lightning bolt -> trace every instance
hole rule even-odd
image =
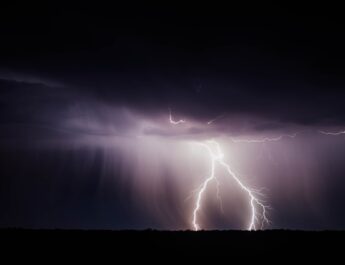
[[[216,165],[220,165],[226,170],[229,175],[248,196],[248,200],[251,210],[251,214],[250,219],[248,223],[247,230],[256,230],[258,221],[262,222],[260,228],[264,228],[263,227],[265,223],[269,224],[270,222],[267,216],[267,212],[270,207],[265,205],[263,201],[256,197],[256,195],[263,195],[257,190],[251,189],[244,184],[243,183],[232,170],[230,166],[224,161],[224,155],[220,147],[219,143],[214,140],[210,140],[205,143],[197,143],[207,150],[210,156],[211,160],[211,173],[209,177],[204,181],[197,195],[195,206],[193,212],[193,221],[192,221],[195,232],[196,231],[200,230],[200,225],[198,221],[198,213],[202,207],[202,202],[203,196],[210,182],[214,180],[217,181],[217,197],[220,198],[219,189],[219,183],[216,177],[215,172]]]
[[[332,132],[328,132],[320,130],[319,133],[326,135],[338,136],[339,135],[345,134],[345,131]]]
[[[286,134],[280,135],[276,137],[271,138],[267,137],[260,139],[239,139],[231,138],[231,140],[235,143],[257,143],[274,142],[279,141],[283,139],[284,138],[294,138],[296,137],[298,133],[293,133],[295,134]]]
[[[195,192],[197,192],[197,197],[193,212],[193,218],[192,222],[195,232],[201,229],[200,225],[198,221],[198,213],[202,207],[202,202],[203,196],[208,187],[209,183],[212,181],[216,181],[216,188],[217,190],[216,195],[220,205],[221,212],[224,213],[223,203],[220,192],[220,183],[215,174],[216,165],[222,166],[233,180],[237,183],[239,187],[247,196],[251,211],[250,218],[247,227],[248,230],[256,230],[259,222],[260,222],[260,229],[263,229],[264,225],[271,223],[267,216],[268,209],[270,209],[270,206],[263,204],[265,203],[256,196],[263,196],[260,190],[252,189],[246,186],[232,170],[230,166],[224,161],[224,155],[220,147],[219,143],[214,140],[210,140],[203,143],[199,142],[196,144],[200,145],[206,149],[211,159],[211,174],[200,186]],[[257,140],[253,139],[242,140],[232,139],[233,142],[260,143],[274,141],[278,141],[285,137],[295,138],[298,133],[290,134],[286,134],[273,138],[265,138]],[[175,121],[172,116],[171,109],[169,109],[169,120],[171,124],[176,125],[186,122],[184,120]],[[206,124],[211,124],[216,120],[221,118],[225,115],[221,115],[210,121]]]
[[[176,121],[173,119],[171,109],[169,109],[169,120],[171,124],[176,125],[183,123],[187,122],[186,121],[182,119],[181,119],[177,121]]]
[[[246,186],[232,170],[230,166],[224,161],[224,155],[220,147],[219,143],[214,140],[210,140],[205,143],[198,142],[198,144],[205,148],[209,153],[211,160],[211,174],[202,184],[197,193],[197,198],[193,212],[193,226],[195,231],[201,230],[198,221],[198,213],[202,207],[202,202],[203,196],[210,182],[214,180],[216,183],[217,194],[216,195],[220,205],[221,212],[224,213],[223,204],[220,194],[220,183],[215,174],[216,164],[222,166],[243,191],[247,194],[251,211],[250,220],[247,229],[250,230],[257,230],[257,221],[261,221],[260,229],[263,228],[265,223],[269,224],[270,222],[267,216],[267,212],[270,207],[257,197],[256,195],[264,195],[258,190],[252,189]],[[284,135],[274,138],[264,138],[260,140],[239,140],[231,139],[235,142],[243,142],[253,143],[257,142],[278,141],[285,137],[293,138],[298,134],[296,133],[292,135]],[[175,121],[172,117],[171,109],[169,109],[169,120],[171,124],[176,125],[186,122],[184,120]],[[210,121],[206,124],[210,124],[216,120],[223,117],[223,114]],[[212,144],[215,148],[211,148]]]
[[[223,118],[224,116],[224,114],[223,114],[219,116],[218,116],[215,118],[207,122],[208,126],[209,125],[218,120],[219,119]]]

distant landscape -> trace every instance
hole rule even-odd
[[[211,255],[225,256],[258,255],[266,255],[284,253],[299,254],[317,256],[323,254],[330,254],[334,257],[341,255],[345,240],[345,231],[300,231],[278,230],[256,231],[167,231],[145,230],[141,231],[129,230],[118,231],[102,230],[41,230],[19,229],[1,229],[0,234],[0,239],[7,252],[15,251],[15,253],[27,252],[32,255],[34,250],[39,250],[46,254],[69,253],[75,254],[79,252],[91,254],[112,255],[143,254],[147,255],[156,254],[162,255],[174,253],[178,255],[185,254],[198,256]]]

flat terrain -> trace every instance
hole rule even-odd
[[[56,257],[67,254],[80,255],[84,258],[90,256],[107,257],[125,257],[134,258],[161,255],[159,256],[174,257],[181,255],[191,255],[199,257],[207,255],[234,257],[246,257],[250,256],[261,257],[283,254],[287,257],[291,254],[309,256],[327,255],[332,257],[341,256],[344,251],[345,241],[345,232],[339,231],[326,231],[314,232],[275,230],[250,232],[246,231],[202,231],[198,232],[188,231],[157,231],[153,230],[137,231],[77,230],[36,230],[14,229],[1,229],[0,234],[0,240],[3,253],[9,254],[13,257],[19,256],[37,256],[46,255]]]

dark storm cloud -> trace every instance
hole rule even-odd
[[[117,136],[129,134],[131,130],[135,129],[137,121],[126,109],[119,106],[115,106],[107,105],[94,99],[87,93],[78,93],[63,86],[33,77],[24,77],[13,74],[0,79],[0,106],[1,110],[0,115],[0,128],[1,144],[10,139],[26,139],[26,141],[38,139],[50,139],[68,137],[77,137],[82,135],[107,136]]]
[[[30,84],[43,85],[49,87],[63,87],[63,85],[61,84],[56,83],[50,80],[47,80],[39,78],[39,77],[26,74],[22,74],[3,69],[0,69],[0,80],[2,81],[6,81],[15,83],[20,84],[18,83],[26,84]]]
[[[35,78],[65,84],[77,93],[87,93],[98,99],[114,105],[124,105],[141,112],[150,113],[164,112],[170,107],[181,114],[198,119],[206,120],[223,113],[252,115],[278,121],[310,125],[322,123],[340,125],[345,123],[343,88],[345,83],[343,69],[344,55],[343,21],[335,17],[298,17],[294,16],[268,17],[249,16],[245,17],[207,14],[203,15],[176,14],[172,11],[165,13],[150,11],[147,16],[143,13],[122,14],[118,11],[114,14],[102,14],[87,9],[81,10],[40,12],[34,16],[25,12],[19,12],[3,17],[1,28],[3,36],[0,55],[2,68],[24,73]]]

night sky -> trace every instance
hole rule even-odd
[[[191,9],[113,6],[101,9],[90,6],[13,6],[2,7],[0,21],[0,227],[127,229],[192,229],[192,213],[198,188],[210,171],[209,156],[197,143],[213,139],[221,144],[225,159],[249,187],[263,188],[263,200],[270,204],[269,217],[272,222],[264,228],[308,229],[345,229],[345,134],[324,134],[345,131],[345,20],[335,14],[312,15],[277,12],[273,15],[259,14],[239,14],[235,10]],[[215,187],[211,185],[199,215],[202,229],[246,229],[249,214],[246,196],[220,170],[216,172],[222,181],[220,188],[225,213],[219,210]],[[185,123],[174,125],[169,122],[169,112],[176,121],[183,119]]]

